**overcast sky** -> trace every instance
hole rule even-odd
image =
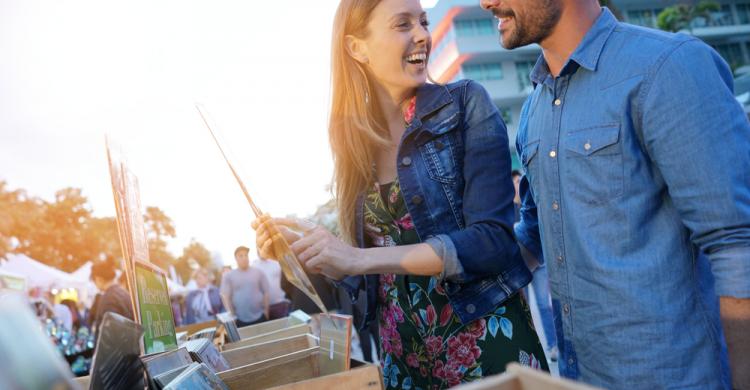
[[[0,0],[0,180],[6,180],[10,188],[24,188],[32,195],[52,200],[55,191],[65,187],[81,187],[97,216],[115,215],[105,151],[104,134],[108,134],[123,150],[129,166],[139,179],[142,206],[158,206],[175,221],[178,236],[169,246],[177,256],[193,236],[228,263],[234,265],[233,250],[238,245],[254,246],[254,234],[250,227],[253,214],[192,105],[200,101],[214,119],[259,208],[276,215],[308,215],[331,197],[327,189],[333,171],[326,131],[329,96],[329,54],[330,28],[338,0],[288,2],[258,1],[131,0],[124,3],[104,0]]]

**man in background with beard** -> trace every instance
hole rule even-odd
[[[548,265],[562,375],[608,388],[730,388],[750,388],[750,238],[750,126],[732,91],[733,81],[729,67],[714,50],[692,36],[667,33],[620,23],[594,0],[481,0],[481,6],[496,15],[502,44],[507,50],[537,42],[544,50],[530,76],[535,88],[522,109],[516,145],[526,174],[520,184],[522,203],[516,234],[531,269],[540,261]]]

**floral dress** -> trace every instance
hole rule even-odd
[[[534,328],[528,307],[521,295],[515,294],[488,314],[464,326],[453,312],[445,292],[435,277],[407,275],[383,274],[379,277],[378,298],[378,319],[380,327],[381,361],[386,389],[441,389],[503,372],[507,364],[512,361],[548,371],[545,355]],[[415,244],[420,242],[400,189],[399,181],[383,185],[375,184],[367,193],[364,208],[364,224],[367,247],[378,247]]]

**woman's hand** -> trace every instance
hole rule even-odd
[[[348,275],[355,275],[361,273],[356,265],[361,262],[362,251],[345,243],[326,229],[322,227],[318,226],[306,232],[304,236],[291,244],[291,248],[297,256],[298,260],[305,265],[305,267],[313,272],[321,273],[332,279],[339,280]]]
[[[252,222],[252,227],[256,232],[256,246],[259,252],[259,255],[265,259],[269,259],[278,260],[282,254],[277,254],[274,249],[274,241],[279,240],[282,236],[290,245],[302,237],[304,231],[312,229],[316,226],[308,221],[289,218],[272,218],[267,214],[265,214]]]

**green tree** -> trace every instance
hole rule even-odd
[[[168,271],[170,266],[174,265],[176,258],[167,250],[167,239],[176,237],[176,229],[171,219],[158,207],[147,207],[144,217],[145,226],[148,238],[149,254],[150,261],[159,267]]]
[[[692,34],[693,32],[693,20],[701,18],[709,22],[712,20],[712,13],[720,11],[721,7],[718,3],[714,1],[702,0],[696,4],[690,3],[681,3],[665,8],[657,17],[657,27],[666,31],[675,32],[686,29]]]
[[[184,282],[188,281],[192,275],[193,270],[198,267],[204,267],[213,270],[214,266],[210,253],[205,246],[192,237],[190,243],[183,249],[183,253],[176,261],[175,266],[176,270]]]

